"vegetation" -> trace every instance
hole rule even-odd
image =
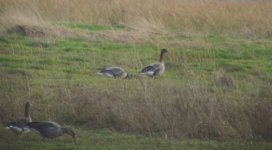
[[[72,145],[72,140],[65,136],[60,138],[56,141],[48,140],[43,140],[34,133],[30,133],[19,138],[15,136],[11,133],[7,131],[3,131],[1,128],[1,133],[0,149],[19,149],[40,150],[63,149],[67,150],[76,148],[82,150],[97,149],[102,150],[137,149],[141,149],[145,150],[154,149],[163,150],[167,149],[180,150],[180,149],[189,150],[201,149],[206,150],[220,149],[224,150],[231,149],[235,150],[246,149],[256,149],[265,150],[272,146],[265,142],[261,143],[249,143],[247,144],[239,142],[232,142],[228,141],[222,142],[200,140],[180,139],[164,139],[152,137],[146,137],[139,135],[131,135],[113,132],[107,129],[85,130],[77,129],[77,133],[79,133],[79,139],[76,146]],[[16,142],[12,141],[16,138]]]
[[[271,117],[272,113],[272,68],[271,13],[271,3],[246,1],[234,2],[205,0],[200,3],[196,1],[183,1],[173,0],[169,2],[149,0],[145,1],[134,1],[124,0],[112,2],[90,0],[40,1],[26,0],[18,2],[14,0],[6,1],[0,0],[0,24],[1,28],[0,43],[0,121],[4,124],[22,115],[24,102],[28,100],[32,103],[31,110],[33,120],[37,121],[52,120],[71,127],[75,128],[78,134],[78,149],[263,149],[271,149],[272,125]],[[30,149],[55,149],[74,149],[68,137],[62,137],[55,141],[44,141],[32,132],[19,138],[2,128],[0,132],[0,149],[21,149],[26,147]],[[138,71],[146,64],[158,61],[159,50],[166,47],[169,51],[166,57],[166,72],[160,77],[155,79],[137,75]],[[97,69],[114,65],[120,66],[129,72],[132,77],[126,80],[120,79],[105,78],[97,75]]]

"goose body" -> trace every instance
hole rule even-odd
[[[103,75],[109,77],[113,77],[126,78],[128,74],[127,73],[123,68],[119,67],[108,67],[106,68],[101,70],[98,74]]]
[[[30,103],[28,102],[26,102],[25,107],[25,115],[23,117],[19,117],[16,121],[9,123],[6,125],[6,129],[10,129],[11,130],[15,133],[19,135],[23,134],[21,133],[26,133],[30,131],[29,127],[28,127],[27,123],[32,122],[32,121],[29,110],[30,106]]]
[[[160,58],[159,63],[155,63],[148,65],[143,68],[142,69],[140,72],[142,74],[144,74],[151,77],[158,76],[162,74],[165,70],[165,65],[163,59],[164,54],[168,52],[167,51],[166,49],[162,49],[160,54]]]
[[[142,69],[140,73],[147,75],[151,77],[160,75],[164,72],[165,68],[165,67],[164,63],[153,63],[155,64],[151,64],[146,66]]]
[[[44,138],[53,139],[63,135],[66,134],[70,135],[74,140],[75,138],[75,132],[73,130],[66,128],[61,127],[58,123],[49,121],[47,122],[31,122],[27,123],[28,127],[33,130],[37,133]]]

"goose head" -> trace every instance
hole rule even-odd
[[[167,49],[161,49],[160,60],[160,62],[163,62],[163,55],[169,52],[168,51]]]
[[[67,128],[61,128],[62,132],[65,134],[69,135],[75,140],[76,140],[76,136],[75,132],[71,129]]]
[[[168,50],[166,49],[161,49],[161,53],[164,54],[168,52]]]

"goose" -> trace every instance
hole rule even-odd
[[[57,123],[52,121],[47,121],[45,122],[31,122],[27,123],[28,127],[40,135],[41,137],[49,139],[53,139],[63,135],[66,134],[72,137],[74,141],[76,140],[76,136],[75,132],[71,129],[62,127]]]
[[[25,104],[25,115],[23,117],[19,117],[16,121],[9,123],[6,125],[6,129],[10,129],[12,131],[16,134],[19,135],[23,135],[21,134],[26,133],[30,131],[28,126],[27,124],[28,122],[32,122],[32,121],[29,110],[30,106],[30,102],[28,100]]]
[[[142,74],[152,77],[158,76],[162,74],[165,70],[165,65],[163,59],[164,54],[166,54],[168,52],[167,49],[161,49],[159,63],[154,63],[146,66],[138,73]]]
[[[103,69],[97,74],[102,75],[109,77],[113,77],[126,78],[128,77],[128,74],[127,73],[123,68],[114,66],[115,67],[108,67]]]

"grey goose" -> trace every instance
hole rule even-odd
[[[75,140],[76,139],[76,135],[74,131],[72,129],[61,127],[58,123],[50,121],[47,121],[43,122],[31,122],[27,123],[28,127],[32,130],[39,134],[40,136],[44,138],[53,139],[63,135],[66,134],[70,136]]]
[[[142,74],[152,77],[161,75],[165,70],[165,65],[163,59],[164,54],[166,54],[168,52],[167,49],[161,49],[159,61],[158,63],[154,63],[146,66],[138,73]]]

